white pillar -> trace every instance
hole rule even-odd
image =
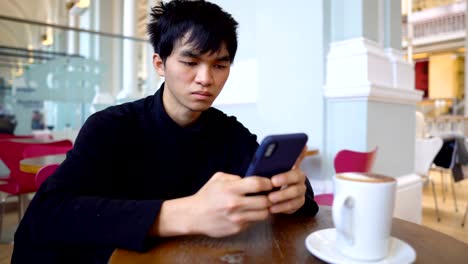
[[[122,89],[118,95],[117,94],[117,98],[120,102],[131,101],[140,98],[142,94],[138,91],[137,74],[137,49],[138,47],[136,42],[132,40],[125,39],[123,42],[123,47],[122,51],[123,55],[123,85]],[[124,0],[123,19],[122,21],[123,25],[123,35],[128,36],[136,36],[137,18],[137,2],[134,0]]]
[[[120,76],[113,71],[112,65],[117,64],[114,62],[116,50],[115,44],[121,40],[104,36],[96,36],[98,53],[95,58],[103,67],[100,76],[101,76],[95,96],[92,103],[95,110],[100,110],[115,103],[115,99],[112,93],[112,89],[115,85],[115,80]],[[94,30],[104,32],[112,32],[112,21],[113,16],[118,15],[108,11],[114,4],[118,4],[118,1],[106,0],[95,1],[95,17]]]
[[[67,32],[67,53],[72,54],[78,54],[79,46],[79,41],[78,43],[79,38],[79,34],[75,31],[70,30],[68,31]],[[71,15],[70,17],[69,15],[68,25],[69,27],[73,27],[74,28],[79,26],[79,16],[77,16]]]
[[[414,89],[414,75],[412,65],[404,62],[402,50],[396,45],[402,40],[393,21],[400,21],[400,5],[397,1],[385,2],[381,4],[373,0],[332,0],[332,40],[327,60],[327,74],[324,92],[327,103],[326,140],[327,158],[332,161],[335,154],[342,149],[351,149],[359,151],[367,151],[379,146],[374,171],[396,177],[413,172],[414,156],[414,113],[416,104],[421,98],[421,92]],[[380,43],[378,22],[383,20],[378,15],[387,14],[385,21],[388,30],[384,30],[384,43]],[[327,173],[330,177],[334,172],[331,162]],[[395,9],[395,13],[388,10],[383,11],[379,8]]]
[[[326,157],[332,161],[337,152],[343,149],[349,149],[359,151],[369,151],[378,146],[377,156],[372,171],[397,178],[398,184],[394,216],[419,223],[421,216],[421,178],[414,174],[415,116],[416,103],[421,100],[422,92],[414,90],[414,73],[412,65],[404,60],[404,54],[399,46],[401,41],[399,24],[401,24],[400,2],[391,0],[378,1],[372,0],[332,0],[332,28],[333,38],[327,60],[327,73],[325,89],[326,105]],[[335,173],[331,162],[326,173],[331,176]],[[380,27],[383,20],[384,28]],[[384,33],[383,39],[380,31]],[[386,18],[382,19],[383,14]]]
[[[114,47],[113,52],[113,64],[108,66],[110,71],[112,71],[114,75],[113,85],[110,89],[113,96],[115,99],[122,88],[123,64],[122,52],[123,42],[121,39],[114,39],[113,42]],[[112,0],[113,5],[111,10],[114,15],[112,18],[112,32],[118,34],[122,34],[123,28],[123,0]]]
[[[464,79],[465,77],[464,86],[465,95],[464,104],[465,102],[464,109],[464,116],[468,116],[468,57],[466,56],[468,49],[468,4],[465,9],[465,62]]]
[[[160,82],[162,81],[160,77],[156,72],[153,66],[152,59],[152,55],[154,52],[152,45],[149,43],[144,46],[145,50],[146,48],[144,59],[146,65],[143,67],[146,67],[146,85],[144,93],[144,95],[151,95],[155,93],[155,92],[159,87]],[[155,6],[156,4],[160,2],[160,0],[148,0],[147,17],[147,21],[149,21],[151,8]]]

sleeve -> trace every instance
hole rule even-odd
[[[306,177],[306,183],[305,181],[306,186],[305,201],[304,205],[298,210],[295,214],[314,216],[318,213],[319,208],[317,203],[315,202],[314,197],[314,193],[311,185],[309,180]]]
[[[116,194],[112,179],[113,175],[109,171],[110,167],[118,166],[114,159],[119,151],[115,151],[119,145],[119,140],[124,140],[122,134],[125,130],[120,127],[113,116],[100,113],[90,117],[81,129],[73,149],[67,154],[67,158],[52,176],[43,184],[31,203],[28,212],[32,224],[34,228],[32,233],[36,240],[55,246],[83,245],[88,246],[103,246],[123,248],[134,250],[146,250],[148,241],[147,234],[158,214],[163,201],[159,200],[132,200],[115,198],[120,196]]]

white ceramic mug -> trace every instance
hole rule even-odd
[[[333,207],[333,221],[336,228],[336,237],[337,247],[342,254],[353,259],[369,261],[382,259],[386,257],[388,253],[390,245],[390,236],[396,189],[396,180],[391,177],[373,174],[359,173],[341,173],[334,176],[335,192]]]

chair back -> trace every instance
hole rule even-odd
[[[416,128],[415,130],[416,134],[416,138],[425,138],[426,134],[426,124],[424,114],[418,111],[415,112]]]
[[[376,147],[375,149],[369,152],[361,152],[349,150],[342,150],[337,153],[334,160],[335,173],[353,172],[370,172],[373,165],[378,148]],[[334,195],[331,193],[327,193],[323,194],[315,195],[314,200],[320,205],[332,206],[333,204]]]
[[[59,164],[51,164],[43,167],[38,171],[35,177],[35,184],[37,189],[39,189],[40,185],[51,175],[52,175],[59,166]]]
[[[0,139],[23,139],[32,138],[35,136],[31,135],[17,135],[5,133],[0,133]]]
[[[337,153],[334,160],[334,165],[336,173],[353,172],[369,172],[374,164],[375,156],[378,149],[377,146],[375,149],[369,152],[361,152],[349,150],[342,150]]]
[[[420,175],[427,176],[427,175],[436,156],[441,149],[443,144],[443,140],[439,137],[431,137],[433,138],[421,139],[416,138],[415,147],[415,160],[414,167],[415,173]]]
[[[33,192],[37,190],[35,183],[34,176],[29,173],[22,172],[20,169],[20,162],[23,158],[23,152],[28,146],[37,145],[63,146],[70,145],[71,141],[67,140],[45,143],[25,143],[17,141],[1,140],[0,143],[0,158],[8,168],[10,171],[9,177],[4,180],[16,186],[14,189],[16,193],[9,193],[14,195],[24,193]]]
[[[29,158],[48,155],[62,154],[66,154],[69,150],[71,150],[73,146],[71,144],[70,146],[52,145],[45,144],[43,145],[32,145],[25,148],[23,152],[23,157],[25,158]]]

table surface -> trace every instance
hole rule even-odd
[[[187,236],[163,239],[157,245],[147,252],[141,253],[119,249],[115,250],[109,262],[113,264],[130,263],[277,263],[324,263],[310,253],[305,246],[305,239],[311,233],[317,230],[333,227],[330,207],[321,206],[318,215],[314,217],[279,215],[254,225],[238,235],[222,238],[211,238],[204,236]],[[412,245],[418,255],[415,263],[467,263],[468,257],[468,245],[444,234],[414,223],[398,219],[393,219],[392,235]]]
[[[31,144],[38,143],[42,143],[44,144],[56,142],[57,140],[48,139],[36,138],[15,138],[11,139],[7,139],[7,140],[16,142],[21,143],[33,143]]]
[[[306,156],[314,156],[319,154],[319,150],[317,150],[319,149],[309,148],[306,153]]]
[[[27,158],[20,161],[20,170],[23,172],[30,173],[34,173],[34,174],[38,172],[40,168],[50,164],[58,164],[62,163],[65,159],[66,158],[66,154],[59,154],[55,155],[49,155],[31,158]]]

